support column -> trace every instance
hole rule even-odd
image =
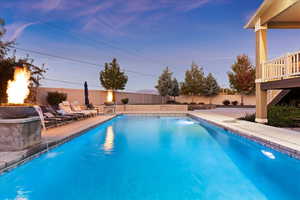
[[[261,89],[262,77],[262,65],[267,59],[268,52],[267,51],[267,28],[260,25],[260,20],[255,30],[256,32],[256,122],[261,123],[266,123],[268,122],[267,117],[267,90],[263,90]]]

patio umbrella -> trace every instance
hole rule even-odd
[[[84,85],[84,89],[85,103],[86,106],[89,106],[90,102],[89,104],[88,90],[88,85],[86,81],[85,81]]]

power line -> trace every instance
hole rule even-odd
[[[63,80],[54,79],[50,78],[44,78],[43,80],[51,81],[63,83],[77,85],[83,85],[84,81],[82,83],[78,82],[69,81]],[[101,87],[99,86],[91,85],[89,86],[96,87]]]
[[[17,47],[15,47],[13,48],[21,51],[22,51],[36,54],[50,57],[61,59],[63,60],[75,62],[83,64],[91,65],[96,66],[100,66],[97,64],[86,61],[76,59],[72,58],[65,57],[52,54],[47,53],[34,50]]]
[[[138,55],[137,52],[133,51],[129,51],[129,50],[125,48],[119,47],[113,44],[106,41],[98,40],[93,39],[88,37],[84,37],[85,40],[88,41],[92,42],[93,45],[97,43],[101,43],[101,44],[109,47],[126,53],[129,55],[134,56],[139,58],[143,57],[147,59],[147,61],[151,60],[156,63],[159,63],[165,65],[167,64],[160,63],[160,62],[151,58],[144,57],[143,55]],[[80,39],[78,40],[83,40],[81,37],[77,36],[78,34],[65,28],[52,23],[46,22],[42,22],[46,25],[62,32],[64,32],[68,33],[74,37],[75,38]],[[26,17],[28,19],[35,21],[39,21],[32,18]]]
[[[61,80],[50,78],[44,78],[43,80],[55,82],[64,83],[64,84],[77,85],[83,86],[84,81],[80,82],[76,82],[72,81]],[[88,86],[99,88],[102,88],[98,85],[94,85],[88,84]],[[131,90],[125,90],[128,92],[135,92],[137,91]]]
[[[25,52],[33,53],[36,54],[45,56],[50,57],[56,58],[68,61],[75,62],[88,65],[93,66],[93,68],[97,68],[98,70],[99,64],[94,63],[87,61],[67,57],[56,55],[43,52],[30,49],[27,49],[18,47],[14,47],[14,49],[19,50]],[[145,76],[156,77],[156,76],[152,74],[148,74],[135,71],[131,70],[129,70],[125,69],[126,72],[137,74],[143,76]]]
[[[138,54],[138,50],[132,51],[128,50],[128,49],[117,46],[116,45],[106,41],[98,40],[93,39],[89,37],[85,37],[81,38],[81,36],[78,36],[79,34],[73,31],[67,29],[61,26],[59,26],[55,24],[47,22],[43,22],[43,24],[44,24],[59,31],[67,33],[74,37],[80,40],[85,40],[90,42],[92,43],[88,46],[92,46],[97,49],[98,49],[99,46],[95,44],[99,43],[101,44],[109,47],[126,53],[129,55],[139,58],[143,57],[147,61],[152,60],[153,62],[161,64],[165,66],[170,66],[157,60],[149,57],[145,57],[144,55]],[[108,23],[104,20],[97,17],[96,20],[103,24],[112,30],[116,32],[119,32],[112,24]],[[125,70],[128,72],[144,76],[158,77],[157,76],[150,74],[143,73],[131,70]],[[24,17],[30,20],[37,21],[41,21],[30,17]],[[91,64],[86,61],[79,61],[83,64]],[[215,58],[212,60],[217,60],[222,59],[220,60],[226,59],[230,59],[228,58],[223,58],[215,59]],[[72,58],[68,60],[72,60],[74,62],[78,62],[74,59]],[[93,65],[100,66],[97,64],[92,63],[92,66]],[[60,56],[50,56],[53,57],[62,57]]]

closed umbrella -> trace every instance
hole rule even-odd
[[[87,82],[85,81],[84,85],[84,89],[85,103],[85,104],[88,108],[90,103],[89,102],[88,85]]]

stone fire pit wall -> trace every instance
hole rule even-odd
[[[33,107],[26,107],[18,106],[14,107],[12,106],[0,106],[0,151],[16,151],[23,150],[29,147],[39,144],[41,141],[41,123],[37,113]]]

